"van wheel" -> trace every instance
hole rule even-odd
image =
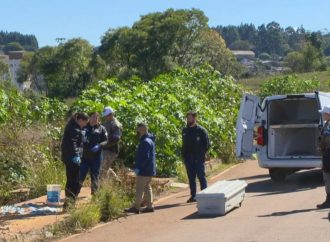
[[[277,168],[271,168],[273,169],[269,169],[269,174],[272,180],[276,182],[281,182],[285,180],[287,173],[285,169]]]

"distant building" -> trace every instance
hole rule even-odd
[[[232,52],[236,57],[239,60],[250,59],[255,58],[255,53],[253,51],[247,50],[232,50]]]
[[[22,90],[26,89],[27,88],[26,84],[19,84],[17,78],[18,80],[18,74],[21,62],[22,59],[24,55],[24,51],[9,51],[7,55],[4,54],[0,55],[0,59],[7,63],[9,68],[10,78],[13,84],[15,85]],[[5,77],[5,79],[10,79],[7,77]]]
[[[24,51],[10,51],[8,52],[9,62],[9,67],[12,80],[13,84],[14,84],[19,87],[20,87],[19,83],[17,82],[19,67],[20,69],[20,64],[24,54]]]

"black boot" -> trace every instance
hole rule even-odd
[[[330,208],[330,194],[327,194],[326,199],[322,204],[318,204],[317,207],[319,209],[323,209]]]
[[[75,199],[71,198],[65,198],[65,201],[63,205],[63,212],[65,213],[67,212],[75,206]]]

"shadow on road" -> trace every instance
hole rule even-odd
[[[248,186],[246,189],[246,193],[261,193],[254,196],[263,196],[279,194],[297,192],[307,190],[315,189],[318,187],[324,186],[324,184],[321,170],[310,170],[308,171],[304,171],[292,174],[288,176],[284,182],[275,182],[269,179],[271,178],[265,179],[261,179],[264,177],[269,177],[264,175],[249,177],[239,178],[241,179],[250,180],[257,179],[259,180],[249,182]]]
[[[177,203],[175,204],[170,204],[155,206],[155,210],[169,209],[171,208],[183,206],[188,204]]]
[[[308,209],[294,210],[290,211],[276,212],[273,213],[268,215],[260,215],[257,217],[271,217],[284,216],[293,214],[309,212],[314,211],[321,211],[323,210],[319,210],[315,208],[316,209]]]
[[[189,215],[181,219],[182,220],[188,220],[203,219],[213,219],[221,217],[222,216],[201,216],[197,213],[199,212],[195,212],[195,213]]]
[[[199,215],[198,212],[194,212],[194,213],[187,216],[181,219],[182,220],[188,220],[205,219],[214,219],[224,217],[224,215],[213,215],[215,216],[209,215]],[[228,213],[230,212],[231,213],[240,207],[234,207],[233,209],[227,212]]]

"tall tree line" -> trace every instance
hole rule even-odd
[[[281,27],[277,22],[269,22],[271,23],[261,25],[257,27],[252,24],[242,24],[238,26],[231,25],[227,26],[218,26],[214,28],[224,39],[229,48],[235,50],[253,50],[258,55],[265,53],[272,55],[284,56],[293,51],[298,51],[315,36],[320,39],[320,45],[319,47],[324,54],[329,55],[330,53],[330,34],[318,32],[309,32],[302,26],[295,28],[290,26],[285,28]]]
[[[0,49],[1,49],[6,52],[6,51],[15,50],[21,50],[34,51],[38,49],[38,43],[37,38],[33,35],[25,35],[18,32],[12,32],[0,31]]]

